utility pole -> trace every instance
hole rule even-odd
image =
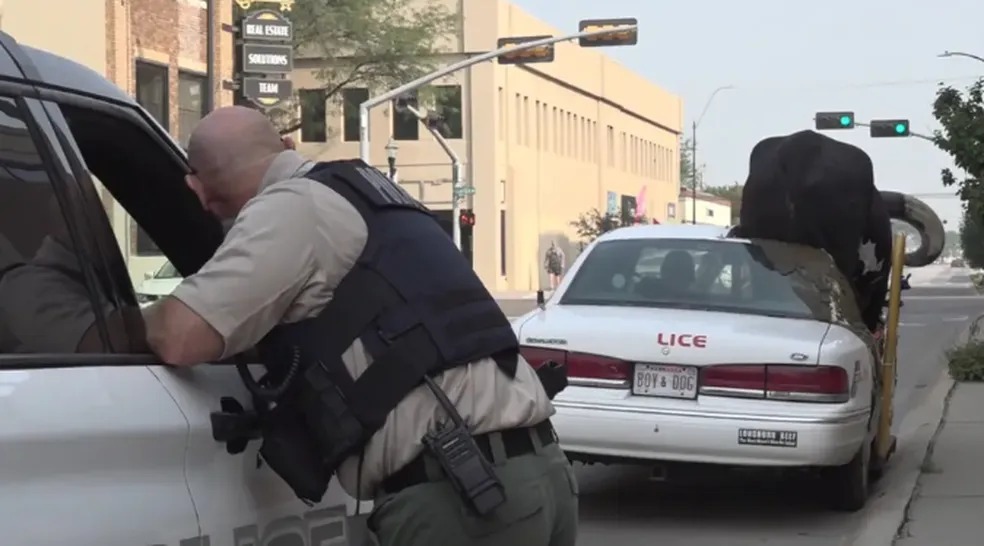
[[[215,10],[215,0],[205,0],[206,12],[206,88],[207,92],[203,98],[204,103],[203,108],[206,114],[214,110],[216,89],[215,51],[216,47],[215,41],[215,27],[216,23]]]
[[[691,173],[692,195],[692,224],[696,224],[697,196],[698,196],[697,185],[697,165],[696,161],[697,157],[697,137],[696,133],[697,127],[697,121],[695,120],[692,125],[691,161]]]
[[[705,104],[701,114],[692,122],[691,151],[691,164],[692,170],[691,174],[692,192],[692,224],[696,224],[696,217],[698,190],[697,161],[697,136],[696,132],[699,125],[714,99],[719,92],[726,90],[734,89],[734,85],[727,85],[716,88],[712,93]]]

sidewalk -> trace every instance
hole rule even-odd
[[[984,544],[984,419],[984,383],[958,383],[951,393],[944,416],[924,463],[908,512],[908,516],[894,546],[972,546]]]

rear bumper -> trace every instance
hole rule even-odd
[[[692,411],[671,411],[572,401],[555,401],[556,414],[552,419],[564,450],[572,453],[627,459],[751,466],[833,466],[847,463],[868,437],[869,410],[865,409],[830,417],[809,417],[746,415]],[[796,447],[781,447],[739,444],[739,429],[796,432]]]

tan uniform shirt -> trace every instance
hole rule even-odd
[[[317,315],[332,298],[334,289],[360,256],[367,238],[367,226],[355,208],[336,192],[303,176],[313,165],[294,151],[285,151],[276,158],[266,175],[259,194],[244,207],[214,257],[198,273],[184,280],[173,294],[203,318],[224,337],[226,357],[251,348],[277,324],[294,322]],[[492,359],[483,359],[444,373],[436,380],[476,434],[537,424],[555,412],[532,368],[521,361],[515,381],[502,373]],[[423,385],[405,397],[365,447],[361,484],[358,479],[358,456],[345,460],[338,472],[341,485],[351,496],[371,500],[380,482],[416,457],[424,449],[421,440],[443,414],[433,394]],[[342,357],[349,372],[357,378],[371,362],[358,339]]]

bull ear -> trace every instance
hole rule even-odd
[[[939,216],[924,202],[911,195],[890,191],[881,191],[880,193],[891,218],[908,224],[915,228],[920,235],[921,242],[920,246],[906,253],[905,265],[912,267],[920,267],[931,264],[942,254],[945,242],[945,229]]]

